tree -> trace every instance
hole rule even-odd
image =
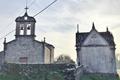
[[[75,62],[67,55],[63,55],[63,54],[59,56],[55,62],[57,64],[75,64]]]

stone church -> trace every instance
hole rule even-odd
[[[76,44],[77,58],[77,62],[79,66],[83,65],[83,69],[85,72],[92,73],[104,73],[117,74],[116,68],[115,55],[115,45],[114,38],[112,34],[108,29],[108,27],[106,31],[107,32],[98,32],[95,27],[94,23],[93,22],[92,28],[90,32],[84,32],[80,33],[79,31],[79,27],[78,25],[78,30],[76,34]]]
[[[15,40],[9,41],[11,42],[6,42],[6,39],[4,42],[4,51],[0,52],[0,61],[1,63],[5,63],[22,64],[48,64],[53,63],[54,59],[54,46],[45,42],[45,40],[41,42],[36,40],[35,39],[35,25],[36,21],[34,17],[29,16],[26,11],[24,15],[20,17],[17,17],[15,21],[16,21],[16,27]]]

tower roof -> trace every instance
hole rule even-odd
[[[18,22],[36,22],[35,18],[30,16],[29,17],[26,11],[25,14],[23,16],[17,17],[15,21]]]
[[[109,32],[98,32],[109,44],[110,45],[115,45],[113,35]],[[76,43],[80,44],[81,45],[85,40],[88,36],[90,32],[84,32],[82,33],[77,33],[76,36]]]
[[[109,44],[110,45],[115,45],[114,40],[114,38],[112,34],[108,29],[108,27],[106,32],[98,32]],[[76,44],[77,44],[81,45],[85,40],[88,36],[90,32],[83,32],[81,33],[77,33],[76,36]],[[95,28],[94,21],[92,25],[92,30],[97,30]]]

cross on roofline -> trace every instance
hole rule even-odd
[[[26,13],[29,8],[26,6],[26,8],[25,6]]]

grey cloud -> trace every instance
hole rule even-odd
[[[39,28],[38,25],[36,29],[38,33],[39,31],[44,33],[51,32],[57,32],[62,34],[63,33],[68,33],[74,30],[75,28],[75,26],[70,23],[71,24],[65,23],[60,23],[62,24],[58,23],[58,24],[51,25],[51,23],[49,27],[48,25],[50,24],[43,25],[39,25]]]
[[[52,28],[54,31],[62,33],[67,33],[73,31],[75,27],[73,25],[67,24],[58,24],[57,27]]]
[[[114,29],[119,29],[120,27],[120,23],[114,25],[113,26],[112,24],[111,29],[116,30]]]
[[[111,15],[109,14],[113,15],[116,14],[114,15],[119,14],[120,14],[120,5],[119,7],[120,3],[120,0],[64,0],[66,1],[61,0],[61,4],[63,8],[68,8],[65,10],[67,10],[72,13],[87,13],[96,12],[98,14],[106,14]]]

